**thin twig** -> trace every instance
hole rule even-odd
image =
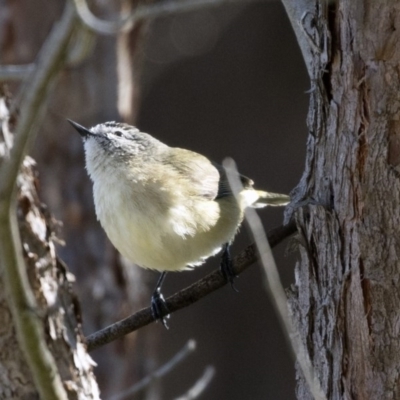
[[[142,390],[147,387],[155,381],[161,378],[168,373],[178,365],[190,355],[196,348],[196,344],[195,340],[191,339],[186,344],[181,350],[177,353],[165,364],[157,370],[132,386],[132,387],[127,390],[112,397],[108,400],[123,400]]]
[[[302,53],[303,58],[305,62],[308,73],[311,78],[313,76],[312,67],[312,63],[313,59],[310,46],[310,42],[304,34],[304,29],[303,29],[301,20],[305,12],[310,13],[314,13],[316,8],[314,0],[282,0],[282,3],[285,8],[288,17],[296,36],[298,44]]]
[[[203,374],[196,382],[190,390],[185,394],[174,400],[194,400],[200,396],[208,386],[215,375],[215,368],[212,366],[207,366]]]
[[[27,64],[23,65],[6,65],[0,66],[0,82],[3,81],[16,81],[25,79],[34,69],[35,68],[34,64]]]
[[[94,350],[155,321],[152,312],[150,308],[143,309],[128,317],[88,336],[86,340],[89,352]],[[195,283],[173,295],[166,299],[168,313],[172,313],[188,306],[196,302],[209,294],[226,285],[226,281],[218,269]],[[234,271],[237,276],[257,261],[257,254],[255,244],[249,246],[234,258]],[[268,233],[268,237],[271,247],[274,247],[297,230],[294,221],[285,226],[281,226],[272,230]]]
[[[145,5],[140,5],[130,14],[124,15],[115,21],[109,21],[103,20],[95,16],[90,10],[86,0],[74,0],[77,12],[79,16],[85,25],[99,34],[110,35],[114,35],[123,32],[130,31],[138,21],[145,19],[150,19],[186,12],[193,11],[204,8],[217,7],[224,4],[233,3],[242,3],[260,1],[265,0],[171,0]]]
[[[74,40],[74,44],[68,54],[68,58],[65,64],[69,67],[73,67],[83,62],[93,49],[95,40],[93,32],[85,27],[82,27],[77,35],[76,40]],[[35,63],[19,65],[0,65],[0,82],[19,81],[26,79],[35,69]]]
[[[7,104],[5,95],[2,92],[1,87],[0,89],[0,132],[2,139],[0,136],[0,158],[8,158],[13,144],[13,136],[9,128],[10,113]]]
[[[298,333],[289,315],[286,295],[280,279],[278,270],[273,255],[260,219],[255,210],[248,208],[246,211],[246,220],[253,235],[260,257],[266,277],[265,279],[267,290],[274,305],[284,331],[292,350],[294,356],[298,363],[309,386],[310,391],[316,400],[325,400],[326,398],[321,388],[320,383],[317,378],[310,360]],[[232,159],[226,159],[223,164],[227,172],[227,177],[230,185],[234,193],[238,193],[241,189],[242,185],[239,179],[235,163]]]
[[[31,371],[40,398],[45,400],[64,399],[68,398],[64,388],[53,357],[46,344],[42,323],[38,313],[36,301],[28,280],[17,223],[15,197],[15,188],[18,173],[26,151],[28,140],[32,138],[34,130],[50,85],[62,65],[67,46],[77,20],[74,9],[71,4],[67,3],[61,20],[51,32],[38,57],[37,67],[29,78],[29,82],[25,89],[13,147],[8,158],[3,159],[0,170],[0,264],[2,268],[2,274],[8,293],[7,297],[15,324],[18,339]]]
[[[68,56],[66,62],[66,66],[71,68],[76,66],[80,64],[87,59],[92,52],[94,48],[96,41],[96,37],[95,33],[84,25],[80,23],[80,27],[76,31],[74,35],[71,40],[71,44],[68,49]]]

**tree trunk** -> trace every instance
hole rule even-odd
[[[313,52],[312,92],[308,119],[309,137],[307,147],[306,171],[295,193],[296,217],[300,234],[300,261],[296,267],[296,282],[291,291],[290,304],[309,355],[328,399],[399,399],[400,395],[398,366],[400,362],[399,320],[400,300],[399,280],[400,276],[400,212],[399,201],[400,127],[399,123],[400,1],[341,0],[326,6],[326,2],[320,2],[313,17],[307,16],[313,29],[308,36]],[[299,371],[297,397],[302,400],[312,398]]]
[[[93,374],[93,361],[86,351],[84,343],[85,339],[81,329],[81,317],[79,303],[72,289],[74,278],[56,255],[55,247],[57,223],[40,199],[37,192],[38,180],[35,161],[31,157],[26,157],[18,177],[17,204],[18,225],[24,252],[24,258],[30,283],[38,305],[38,309],[23,311],[39,314],[46,338],[46,343],[57,365],[57,369],[70,399],[99,399],[99,390]],[[0,276],[0,372],[0,399],[34,399],[39,397],[23,352],[17,339],[15,326],[7,296],[8,291],[2,276]],[[4,143],[11,130],[9,126],[10,117],[8,113],[5,96],[0,92],[0,165],[7,151]]]

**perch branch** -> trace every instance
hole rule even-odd
[[[101,330],[90,335],[86,339],[89,352],[94,350],[155,321],[150,308],[145,308],[126,318]],[[166,299],[167,310],[172,313],[190,305],[196,302],[209,294],[226,285],[226,281],[218,269],[193,284]],[[234,272],[238,275],[248,268],[257,261],[257,255],[255,244],[249,246],[234,258]],[[297,230],[294,222],[290,222],[289,224],[275,228],[268,233],[268,239],[271,247],[274,247]]]

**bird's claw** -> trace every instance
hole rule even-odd
[[[169,329],[167,323],[167,319],[170,317],[168,308],[167,307],[166,302],[159,288],[157,288],[154,292],[151,299],[151,309],[153,317],[156,321],[161,321],[162,325],[167,329]]]
[[[225,244],[227,245],[224,245],[221,259],[220,269],[222,274],[226,281],[230,283],[232,288],[235,292],[239,292],[235,285],[234,286],[234,281],[237,277],[237,276],[234,271],[232,259],[230,253],[230,248],[229,244]]]

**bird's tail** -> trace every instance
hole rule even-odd
[[[258,195],[258,199],[250,206],[256,208],[261,208],[267,206],[283,206],[287,205],[290,201],[290,197],[288,195],[282,194],[272,193],[263,191],[255,190],[256,191]]]

